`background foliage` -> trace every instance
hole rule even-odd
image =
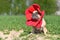
[[[6,14],[11,15],[24,14],[26,7],[27,9],[26,2],[28,0],[0,0],[0,14]],[[42,10],[45,10],[46,14],[53,14],[56,10],[56,0],[33,0],[35,1],[31,1],[31,4],[33,2],[34,3],[38,3],[41,7]]]
[[[35,0],[34,3],[36,3],[40,4],[42,10],[45,10],[46,14],[53,14],[56,10],[56,0],[42,0],[38,1],[40,0]]]

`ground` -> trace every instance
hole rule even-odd
[[[44,17],[47,23],[46,28],[47,26],[47,28],[50,33],[48,35],[47,33],[47,37],[46,35],[45,37],[43,33],[39,34],[29,34],[29,32],[33,29],[30,27],[27,28],[26,23],[25,25],[26,19],[24,15],[19,15],[21,16],[0,16],[0,37],[3,35],[5,35],[4,37],[0,38],[0,39],[1,40],[3,40],[5,36],[7,37],[4,39],[8,40],[6,39],[10,37],[9,36],[13,39],[14,37],[14,40],[60,40],[60,16],[52,15],[45,15]],[[12,36],[11,37],[11,35],[12,35]],[[9,40],[10,40],[10,39],[9,38]]]
[[[22,29],[18,31],[14,30],[10,30],[12,31],[5,30],[4,32],[2,31],[0,31],[0,40],[59,40],[60,39],[60,35],[52,34],[54,35],[50,34],[47,34],[46,37],[43,33],[37,34],[30,33],[30,34],[22,36],[20,35],[25,31]],[[8,34],[8,32],[9,32],[9,33]]]

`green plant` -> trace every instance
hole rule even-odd
[[[40,5],[42,10],[45,10],[45,12],[47,15],[50,14],[54,14],[56,10],[56,0],[35,0],[34,3],[36,3]]]

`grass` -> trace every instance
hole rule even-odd
[[[25,23],[26,21],[26,19],[24,15],[19,15],[21,16],[0,16],[0,30],[3,30],[1,31],[8,29],[8,30],[12,30],[13,29],[18,30],[22,28],[24,29],[25,34],[23,35],[27,35],[29,32],[30,30],[31,32],[31,27],[27,27]],[[45,19],[47,23],[46,28],[47,26],[48,31],[52,34],[60,34],[60,16],[51,15],[47,15],[47,17],[45,14]]]
[[[49,31],[53,34],[60,34],[60,16],[45,16],[45,19],[47,23],[47,27]]]

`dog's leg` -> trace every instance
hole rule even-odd
[[[36,34],[40,33],[40,29],[38,29],[34,27],[32,29],[32,33]]]
[[[47,35],[47,30],[45,25],[43,28],[44,35]]]
[[[44,35],[47,35],[47,32],[46,23],[44,19],[41,21],[43,21],[42,26],[42,30],[44,33]]]
[[[37,30],[35,27],[32,27],[32,33],[35,33]]]
[[[35,32],[35,28],[33,27],[32,26],[32,31],[30,32],[34,33]]]

